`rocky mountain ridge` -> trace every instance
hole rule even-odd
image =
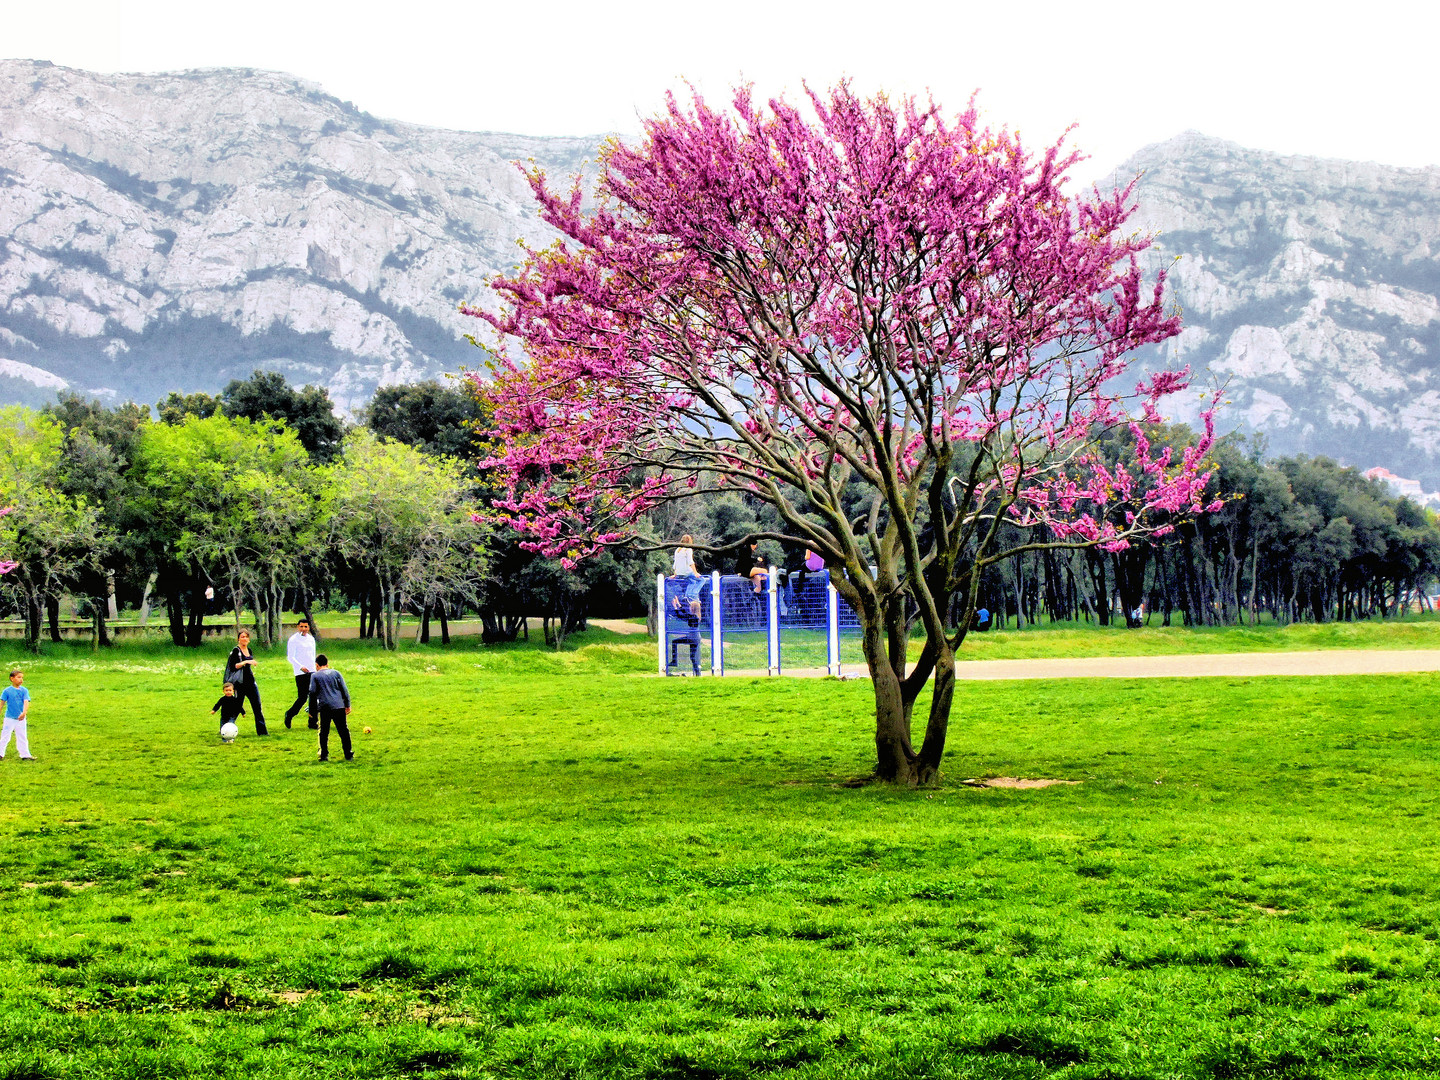
[[[1189,364],[1197,374],[1196,389],[1215,381],[1223,382],[1228,400],[1218,425],[1264,432],[1273,452],[1324,454],[1360,466],[1380,464],[1407,475],[1440,473],[1440,168],[1406,169],[1367,163],[1276,155],[1190,132],[1140,152],[1117,171],[1117,178],[1138,176],[1136,225],[1157,233],[1151,264],[1169,267],[1169,295],[1183,313],[1184,331],[1146,359],[1149,364]],[[1194,393],[1177,412],[1192,420],[1200,407]]]
[[[532,158],[554,177],[592,173],[600,138],[544,138],[438,130],[378,119],[290,75],[232,69],[153,75],[98,75],[31,61],[0,61],[0,400],[41,402],[66,386],[111,400],[156,401],[171,389],[212,391],[258,367],[282,371],[292,382],[324,384],[342,410],[360,407],[377,386],[435,376],[481,359],[464,335],[486,329],[456,311],[459,301],[487,299],[486,281],[518,260],[517,239],[540,245],[551,239],[513,162]],[[1122,181],[1138,175],[1136,227],[1157,232],[1151,264],[1170,268],[1170,297],[1184,313],[1184,333],[1143,358],[1148,366],[1192,365],[1198,388],[1173,411],[1191,421],[1199,411],[1198,387],[1228,379],[1221,427],[1264,431],[1274,453],[1324,453],[1363,467],[1381,465],[1440,490],[1440,171],[1275,155],[1187,132],[1139,152],[1115,174]]]
[[[377,119],[299,79],[267,72],[228,69],[157,75],[95,75],[35,61],[0,62],[0,396],[22,400],[52,394],[58,382],[105,398],[153,401],[171,389],[212,390],[259,367],[283,371],[292,382],[324,384],[342,409],[360,405],[379,385],[425,378],[478,360],[465,335],[480,328],[456,310],[461,301],[483,298],[487,279],[518,261],[517,237],[536,244],[550,240],[514,160],[533,159],[556,176],[582,172],[600,138],[543,138],[436,130]]]

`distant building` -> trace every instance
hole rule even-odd
[[[1384,467],[1376,467],[1365,471],[1364,475],[1370,479],[1378,480],[1386,484],[1393,494],[1407,498],[1421,505],[1440,511],[1440,493],[1423,492],[1421,483],[1417,480],[1397,476]]]

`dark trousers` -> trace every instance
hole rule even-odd
[[[344,755],[347,760],[353,757],[351,740],[344,708],[334,709],[322,706],[319,709],[319,756],[321,760],[328,759],[328,743],[330,727],[333,723],[340,737]]]
[[[256,731],[257,735],[267,735],[268,733],[264,719],[258,688],[253,680],[246,679],[244,683],[236,685],[237,694],[249,702],[255,719]]]
[[[295,701],[285,713],[285,720],[288,727],[291,720],[305,708],[308,700],[311,678],[311,673],[306,672],[294,676],[297,696]],[[313,721],[310,726],[315,727]]]
[[[691,666],[696,677],[700,675],[699,661],[700,637],[698,631],[693,630],[685,634],[672,635],[670,642],[669,666],[673,667],[678,665],[677,654],[679,646],[683,644],[689,644]]]

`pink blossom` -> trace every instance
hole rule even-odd
[[[742,88],[726,111],[670,98],[636,145],[615,142],[605,151],[593,212],[582,209],[581,190],[553,191],[538,169],[526,174],[544,220],[563,236],[555,246],[532,251],[517,274],[494,281],[502,309],[461,308],[497,329],[503,342],[484,392],[492,406],[496,456],[485,463],[504,485],[493,516],[527,533],[540,550],[572,561],[628,539],[654,507],[710,484],[799,500],[847,477],[879,490],[920,488],[964,447],[988,456],[969,513],[998,502],[1011,522],[1069,541],[1122,550],[1134,536],[1169,527],[1167,516],[1203,509],[1213,426],[1175,461],[1135,424],[1158,421],[1160,400],[1186,387],[1187,372],[1161,372],[1118,392],[1136,349],[1173,337],[1181,324],[1163,303],[1164,274],[1147,282],[1138,259],[1150,240],[1129,228],[1131,189],[1073,199],[1064,188],[1076,155],[1057,143],[1035,158],[1012,132],[986,130],[973,107],[952,118],[911,99],[862,101],[843,84],[828,95],[810,94],[812,114],[779,100],[762,105]],[[1083,450],[1101,431],[1130,428],[1138,451],[1130,465],[1109,465]]]

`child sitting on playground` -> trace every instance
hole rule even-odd
[[[754,586],[754,593],[759,594],[763,591],[765,582],[770,569],[770,563],[767,557],[758,551],[758,541],[753,541],[742,548],[737,560],[737,575],[750,578]]]
[[[682,546],[675,549],[673,561],[673,577],[679,580],[683,587],[683,593],[687,600],[697,598],[705,580],[701,575],[696,565],[692,548],[693,538],[690,534],[684,534],[681,538]]]

